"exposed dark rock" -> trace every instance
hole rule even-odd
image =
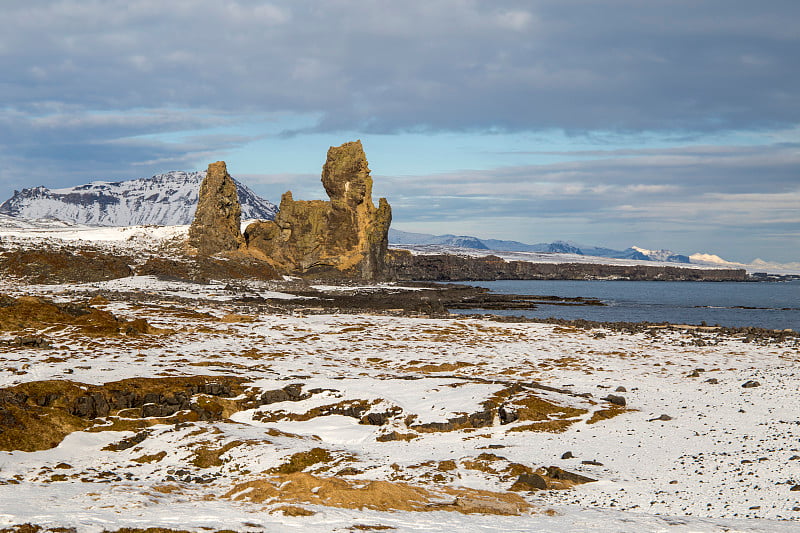
[[[626,400],[624,397],[616,395],[609,394],[605,398],[601,398],[604,400],[615,405],[623,406],[623,408],[626,404]]]
[[[757,387],[761,385],[758,381],[750,380],[748,380],[748,381],[742,384],[742,388],[752,388]]]
[[[33,348],[52,348],[52,345],[50,341],[43,337],[19,337],[13,340],[13,344],[20,347]]]
[[[564,460],[574,458],[574,456],[571,451],[568,451],[563,454],[562,453],[561,459]]]
[[[71,250],[52,250],[47,248],[38,250],[12,250],[0,255],[0,274],[14,278],[20,278],[32,283],[49,284],[71,282],[91,282],[102,281],[130,276],[132,272],[129,264],[133,262],[131,258],[90,250],[79,249]]]
[[[538,474],[535,473],[531,474],[521,474],[510,490],[548,490],[548,484],[544,477]]]
[[[567,489],[573,486],[597,481],[595,479],[585,476],[564,470],[555,466],[539,469],[534,473],[521,473],[511,488],[512,491],[551,490],[558,490]]]
[[[303,384],[292,384],[277,390],[265,391],[260,397],[260,403],[263,405],[285,401],[299,401],[308,398],[310,395],[302,393]]]
[[[585,476],[564,470],[556,466],[551,466],[546,469],[547,476],[555,480],[568,481],[577,484],[582,484],[596,481],[595,479]]]
[[[57,380],[31,382],[0,389],[0,450],[16,450],[33,451],[51,448],[57,445],[66,434],[91,425],[91,420],[112,415],[121,410],[141,408],[138,416],[135,412],[128,412],[125,417],[168,417],[185,410],[201,420],[217,420],[223,418],[224,408],[211,401],[202,401],[202,398],[230,397],[240,393],[241,378],[192,376],[176,378],[133,378],[101,385],[89,385]],[[203,394],[196,403],[190,402],[192,395]]]
[[[477,258],[443,254],[421,255],[414,255],[407,251],[393,249],[388,252],[386,262],[388,271],[396,278],[402,280],[441,281],[472,281],[483,280],[586,279],[657,280],[682,281],[744,281],[748,278],[744,269],[702,269],[641,265],[609,265],[578,263],[535,263],[520,261],[512,261],[508,262],[497,256],[491,255]]]
[[[498,408],[498,416],[500,420],[501,424],[507,424],[518,420],[519,418],[517,411],[512,408],[509,408],[503,405]]]

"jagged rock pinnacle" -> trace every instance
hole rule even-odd
[[[241,209],[235,183],[227,171],[225,161],[220,161],[209,164],[206,176],[201,185],[198,204],[194,219],[189,230],[189,244],[197,249],[198,253],[202,255],[212,255],[220,252],[237,250],[244,242],[240,227]]]
[[[284,194],[281,201],[279,212],[274,221],[253,223],[244,231],[248,249],[260,255],[280,271],[297,275],[350,277],[372,280],[383,278],[385,268],[384,262],[388,244],[388,231],[391,220],[391,209],[387,201],[381,197],[377,209],[372,201],[372,180],[366,157],[360,140],[329,148],[322,172],[322,183],[331,201],[295,201],[290,191]]]

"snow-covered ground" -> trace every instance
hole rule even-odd
[[[292,315],[259,313],[232,302],[206,300],[195,292],[193,304],[179,304],[168,298],[188,290],[146,277],[104,285],[112,294],[102,308],[129,319],[142,318],[165,332],[151,335],[84,337],[71,328],[46,330],[52,348],[25,348],[0,342],[0,388],[54,378],[93,386],[132,377],[227,376],[243,380],[243,399],[297,384],[306,396],[244,408],[219,421],[186,421],[176,424],[159,418],[122,432],[96,427],[70,434],[55,448],[33,452],[0,452],[0,526],[28,523],[93,531],[123,527],[224,528],[240,531],[343,531],[384,529],[394,531],[632,531],[798,531],[800,525],[800,470],[800,351],[796,337],[771,342],[702,329],[658,329],[634,334],[531,323],[502,323],[468,318],[432,319],[366,315]],[[332,476],[366,490],[372,480],[433,490],[479,490],[502,494],[511,489],[520,468],[534,469],[553,465],[598,480],[566,490],[518,492],[532,507],[518,515],[465,514],[454,510],[406,511],[366,499],[362,509],[323,503],[324,480]],[[460,428],[441,425],[484,410],[488,401],[503,397],[506,407],[523,412],[526,404],[556,406],[543,417],[502,423],[497,414],[488,424]],[[300,478],[278,477],[293,456],[317,450],[326,458],[305,468],[319,485],[301,496],[289,490]],[[0,293],[63,298],[68,286],[23,286],[0,283]],[[255,484],[276,477],[283,483],[271,499],[257,500]],[[151,300],[132,302],[112,296],[113,290],[150,292]],[[625,410],[603,400],[609,393],[626,398]],[[382,424],[359,423],[368,413],[387,415]],[[143,438],[124,450],[110,445],[137,435]],[[286,505],[305,509],[306,517],[281,514]],[[0,341],[11,341],[16,335],[0,332]],[[394,432],[407,438],[378,439]],[[216,460],[201,460],[209,451]]]

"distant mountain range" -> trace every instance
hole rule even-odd
[[[564,253],[608,258],[644,260],[681,263],[690,263],[690,257],[665,250],[650,250],[634,246],[623,250],[615,250],[607,248],[581,245],[574,243],[562,241],[555,241],[550,243],[528,244],[522,242],[492,239],[480,239],[472,236],[438,235],[406,232],[393,229],[389,229],[389,243],[397,245],[440,245],[475,249],[514,252]]]
[[[200,185],[205,176],[205,171],[193,172],[174,171],[149,177],[117,182],[98,181],[65,189],[49,189],[42,186],[15,191],[11,198],[0,204],[0,214],[29,219],[54,219],[95,226],[168,225],[191,224],[197,204]],[[235,180],[244,219],[273,219],[277,211],[277,206],[261,197],[240,182]]]

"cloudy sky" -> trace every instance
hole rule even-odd
[[[361,138],[372,168],[376,194],[389,198],[397,229],[543,242],[559,239],[612,247],[669,248],[682,253],[711,252],[732,260],[800,261],[800,2],[719,0],[623,1],[318,0],[257,1],[249,0],[3,0],[0,46],[0,200],[27,186],[67,187],[96,179],[127,179],[170,170],[204,169],[209,162],[225,159],[231,173],[274,202],[288,189],[305,199],[324,197],[318,179],[328,146]]]

